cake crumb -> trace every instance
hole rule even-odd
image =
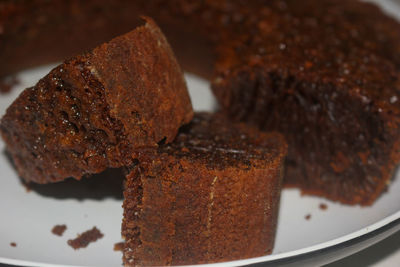
[[[29,185],[30,184],[24,183],[23,184],[24,188],[25,186],[26,193],[30,193],[32,189],[31,188]]]
[[[119,243],[115,243],[114,246],[113,250],[116,251],[122,251],[124,247],[125,242],[117,242]]]
[[[12,247],[16,247],[17,245],[15,242],[11,242],[10,245]]]
[[[81,234],[78,234],[77,238],[68,240],[67,244],[76,250],[77,249],[88,247],[86,246],[90,245],[88,244],[96,241],[104,236],[96,227],[94,227],[90,230],[86,231]]]
[[[306,220],[310,220],[311,218],[311,214],[307,214],[305,217]]]
[[[319,208],[322,210],[327,210],[328,206],[326,204],[322,203],[319,205]]]
[[[65,231],[67,228],[68,227],[64,224],[62,225],[56,225],[53,227],[51,232],[55,235],[60,236],[62,236]]]

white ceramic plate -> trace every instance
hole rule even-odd
[[[122,200],[121,191],[122,175],[115,171],[108,171],[105,175],[90,178],[78,183],[72,180],[58,184],[34,186],[30,192],[22,185],[15,171],[4,153],[4,144],[0,140],[0,263],[31,266],[122,266],[121,253],[113,251],[113,245],[120,241],[120,226],[122,218]],[[317,264],[328,263],[362,249],[378,241],[400,229],[400,177],[396,178],[388,190],[373,206],[364,208],[345,206],[315,197],[301,196],[297,189],[283,190],[275,248],[272,255],[217,265],[244,265],[254,263],[277,265]],[[209,90],[208,82],[187,74],[188,83],[195,110],[212,110],[215,105],[215,101]],[[34,84],[53,67],[47,66],[20,73],[21,84],[9,94],[0,97],[0,115],[4,114],[6,107],[15,99],[22,89]],[[75,251],[66,244],[68,239],[75,238],[77,234],[92,228],[94,226],[100,229],[104,237],[86,248]],[[400,16],[399,8],[391,0],[379,1],[389,13]],[[55,224],[66,224],[68,228],[62,237],[55,236],[50,231]],[[320,204],[327,204],[327,210],[320,209]],[[15,242],[17,247],[10,246],[10,242]],[[309,221],[304,217],[311,215]]]

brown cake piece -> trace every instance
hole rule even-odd
[[[125,242],[117,242],[119,243],[115,243],[113,249],[115,251],[123,251],[125,244]]]
[[[67,241],[67,244],[76,250],[78,249],[85,248],[91,243],[95,242],[99,239],[103,238],[104,235],[100,232],[100,230],[95,227],[93,227],[93,228],[82,233],[78,235],[75,239],[71,239]]]
[[[208,40],[209,31],[205,30],[203,23],[207,20],[198,21],[197,11],[189,7],[198,5],[192,1],[176,1],[118,0],[114,1],[104,0],[89,1],[41,0],[1,0],[0,7],[0,79],[26,68],[60,61],[92,48],[117,36],[125,33],[137,26],[139,22],[137,18],[141,15],[157,16],[155,20],[163,23],[162,29],[166,34],[173,47],[181,65],[190,70],[210,77],[213,70],[213,58],[210,53],[213,49]]]
[[[140,22],[138,18],[139,13],[135,13],[136,1],[124,0],[113,1],[105,0],[88,1],[40,0],[1,0],[0,5],[0,77],[14,73],[19,70],[42,64],[57,62],[69,58],[129,31],[136,27]]]
[[[117,38],[96,48],[92,51],[68,60],[54,69],[33,87],[25,90],[7,110],[6,114],[1,121],[1,132],[20,175],[27,181],[44,183],[60,181],[68,177],[79,179],[86,174],[98,173],[109,167],[118,167],[131,165],[140,149],[156,147],[158,142],[162,141],[167,143],[172,141],[181,125],[191,120],[193,114],[190,100],[182,73],[165,38],[159,29],[151,19],[146,18],[144,23],[131,32]]]
[[[225,112],[232,118],[254,124],[267,131],[274,130],[284,134],[289,144],[285,182],[286,186],[302,188],[303,193],[323,196],[342,203],[368,205],[372,204],[386,188],[400,159],[400,63],[399,59],[400,35],[400,25],[380,13],[374,6],[353,1],[326,1],[286,1],[286,5],[277,8],[268,16],[255,18],[238,30],[238,38],[220,47],[213,89]]]
[[[283,165],[287,147],[283,137],[276,133],[263,133],[244,124],[233,124],[220,114],[197,113],[190,124],[182,128],[173,143],[160,146],[157,152],[150,151],[141,155],[138,165],[134,166],[128,175],[125,187],[124,214],[122,233],[125,239],[124,260],[125,266],[171,265],[194,264],[227,261],[265,255],[271,252],[273,247],[280,194]]]
[[[68,227],[64,224],[60,224],[62,225],[55,225],[52,229],[51,231],[54,235],[61,236],[63,235],[67,228]]]
[[[399,159],[397,155],[397,114],[392,108],[398,102],[397,89],[399,84],[397,74],[400,69],[400,28],[398,22],[386,15],[373,4],[354,0],[261,0],[247,1],[243,0],[193,1],[186,0],[86,1],[6,0],[0,3],[0,63],[0,77],[23,68],[56,60],[75,50],[90,46],[108,36],[136,23],[132,14],[141,13],[153,16],[165,32],[184,68],[208,78],[212,76],[214,61],[217,65],[213,85],[214,91],[225,110],[234,118],[252,122],[265,129],[279,130],[285,133],[290,146],[286,184],[302,188],[304,193],[320,195],[349,204],[371,204],[384,190]],[[60,44],[54,49],[54,43]]]
[[[224,40],[229,40],[240,33],[236,31],[242,26],[249,33],[253,32],[253,26],[248,27],[247,21],[260,22],[261,28],[263,23],[259,19],[266,19],[273,24],[273,15],[280,12],[283,16],[290,17],[300,12],[308,11],[308,23],[315,24],[315,17],[324,14],[333,14],[344,19],[342,25],[348,24],[343,33],[368,37],[366,41],[359,37],[358,41],[388,58],[400,64],[399,48],[396,44],[400,39],[395,20],[383,14],[375,5],[354,0],[306,0],[302,1],[290,0],[255,0],[250,2],[245,0],[194,1],[188,0],[156,0],[152,1],[142,0],[118,0],[114,1],[102,0],[93,1],[35,0],[3,0],[0,4],[0,62],[8,62],[0,65],[0,77],[33,66],[61,60],[106,41],[113,37],[128,31],[138,24],[137,16],[143,14],[152,16],[162,28],[175,51],[180,62],[185,68],[208,77],[212,76],[213,64],[215,60],[214,48]],[[350,26],[361,20],[367,31],[359,32]],[[325,28],[327,23],[333,25],[334,21],[328,22],[332,16],[326,16],[326,20],[319,25]],[[55,48],[54,43],[58,44]]]

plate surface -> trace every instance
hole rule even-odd
[[[34,186],[29,191],[22,185],[16,173],[4,152],[4,143],[0,140],[0,219],[0,263],[33,266],[57,265],[62,266],[121,266],[121,252],[112,251],[114,244],[120,241],[120,227],[122,216],[122,202],[121,187],[123,176],[117,171],[111,170],[102,175],[86,179],[81,183],[71,180],[58,184]],[[345,206],[315,197],[301,196],[299,191],[294,189],[282,191],[281,206],[275,248],[272,255],[230,263],[235,266],[259,262],[289,264],[294,261],[308,259],[316,259],[318,264],[326,263],[345,256],[376,242],[400,228],[400,177],[396,177],[386,193],[371,207]],[[215,101],[209,90],[209,83],[191,75],[186,75],[195,110],[212,110],[215,106]],[[22,89],[34,84],[50,70],[52,66],[46,66],[20,73],[19,78],[21,82],[11,93],[0,97],[0,115],[4,114],[6,107],[15,99]],[[75,238],[77,234],[92,228],[94,226],[98,227],[105,237],[85,248],[76,251],[67,245],[67,240]],[[400,9],[392,1],[379,1],[388,12],[400,16]],[[67,229],[62,237],[52,235],[51,230],[56,224],[67,224]],[[328,209],[321,209],[319,204],[325,204]],[[16,242],[16,247],[11,246],[10,242]],[[307,221],[306,215],[311,215]],[[396,176],[400,176],[399,171]]]

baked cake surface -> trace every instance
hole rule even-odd
[[[124,216],[121,233],[125,237],[124,262],[127,266],[172,265],[207,263],[239,259],[265,255],[272,251],[275,233],[281,186],[283,163],[287,148],[283,137],[276,133],[262,133],[255,129],[243,124],[232,124],[224,116],[198,112],[190,124],[182,128],[173,142],[159,147],[157,152],[151,151],[140,156],[138,165],[133,167],[127,177],[124,195]]]
[[[148,14],[154,17],[166,33],[183,67],[209,78],[213,76],[214,65],[213,89],[226,113],[235,119],[247,121],[264,129],[278,130],[285,134],[290,146],[286,179],[286,185],[300,187],[306,193],[320,195],[349,204],[371,204],[385,189],[400,158],[398,154],[398,96],[400,60],[400,28],[398,22],[386,15],[373,4],[352,0],[258,0],[250,1],[240,0],[194,1],[182,0],[126,1],[61,1],[28,0],[14,1],[8,0],[0,4],[0,62],[9,62],[0,66],[0,76],[32,65],[52,61],[70,53],[70,49],[81,49],[103,39],[103,34],[110,35],[127,26],[135,25],[134,14]],[[53,38],[63,40],[56,49],[49,49],[55,42]],[[74,43],[69,43],[65,33],[73,34]],[[23,51],[37,51],[30,54]]]
[[[151,19],[146,18],[144,24],[131,32],[110,41],[85,54],[70,59],[55,68],[33,87],[25,90],[8,109],[1,121],[1,132],[20,175],[27,181],[42,183],[59,181],[70,176],[79,179],[85,174],[98,173],[109,167],[118,167],[131,165],[139,149],[157,146],[160,141],[171,142],[181,125],[191,120],[193,114],[190,100],[183,75],[163,34]]]
[[[399,161],[400,113],[399,105],[400,93],[400,25],[377,10],[375,6],[354,1],[311,1],[279,1],[286,4],[281,6],[271,3],[271,7],[255,15],[253,20],[248,20],[237,31],[237,38],[221,44],[216,69],[216,76],[213,80],[213,89],[223,109],[230,117],[256,125],[265,130],[274,130],[284,133],[289,145],[285,185],[301,188],[304,193],[318,195],[349,204],[371,205],[385,189]]]
[[[42,64],[58,62],[92,49],[96,46],[108,41],[133,29],[140,24],[139,15],[144,14],[134,13],[134,1],[126,0],[111,1],[107,0],[86,1],[74,0],[69,1],[59,0],[48,1],[44,0],[1,0],[0,5],[0,63],[0,77],[5,75],[12,74],[19,70]]]

